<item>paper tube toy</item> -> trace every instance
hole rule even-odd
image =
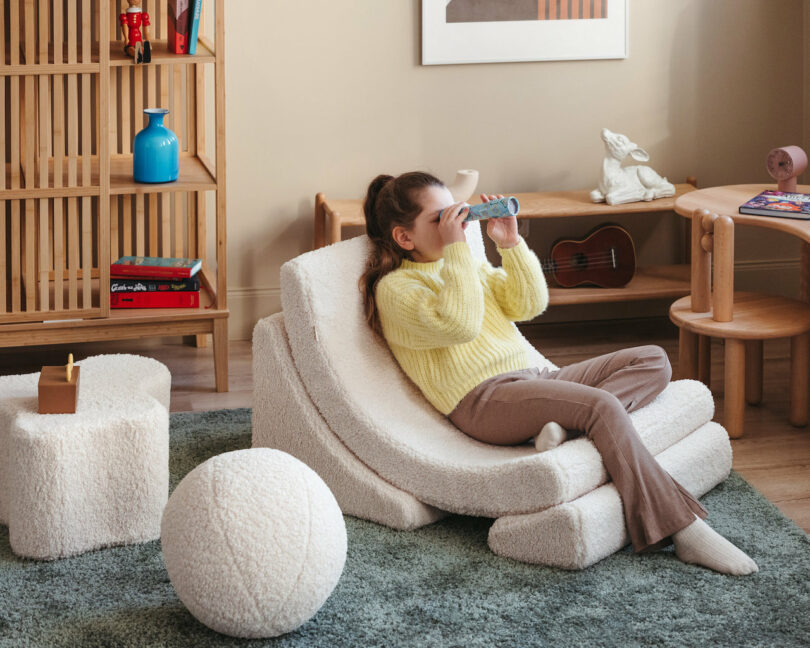
[[[469,212],[464,222],[494,218],[504,218],[517,215],[519,211],[519,201],[514,197],[507,197],[480,204],[468,206]]]

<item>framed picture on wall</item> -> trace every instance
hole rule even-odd
[[[422,0],[422,65],[473,63],[594,59],[619,59],[628,57],[628,0]]]

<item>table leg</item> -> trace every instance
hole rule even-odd
[[[810,333],[805,333],[791,338],[791,394],[790,421],[793,425],[801,427],[807,424],[808,420],[808,371],[810,371]]]
[[[802,240],[801,247],[801,254],[800,297],[801,301],[810,302],[810,244]]]
[[[695,379],[698,374],[698,336],[684,328],[680,328],[679,333],[679,377],[682,379]]]
[[[229,391],[228,382],[228,337],[227,318],[218,318],[213,320],[213,347],[215,371],[215,383],[217,392],[225,392]]]
[[[725,343],[724,412],[724,425],[731,439],[742,437],[744,425],[745,400],[744,396],[745,348],[743,340],[731,339],[726,339]]]
[[[763,340],[745,340],[745,399],[748,404],[755,405],[759,404],[762,400],[763,374]]]
[[[698,380],[705,384],[709,389],[711,386],[711,336],[701,335],[698,338]]]

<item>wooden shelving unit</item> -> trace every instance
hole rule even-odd
[[[612,289],[592,287],[560,288],[551,285],[549,291],[551,305],[566,305],[630,301],[682,297],[690,293],[690,269],[688,264],[658,265],[637,268],[634,278],[624,287]],[[590,216],[598,216],[608,219],[626,214],[639,213],[660,214],[673,212],[676,199],[696,189],[694,180],[688,183],[676,185],[676,196],[646,202],[639,202],[613,206],[591,202],[588,191],[541,192],[515,194],[520,203],[519,219],[571,218]],[[315,248],[341,240],[342,227],[350,226],[365,226],[361,200],[329,200],[320,192],[315,199],[314,238]]]
[[[566,305],[634,301],[667,298],[679,298],[690,293],[690,270],[687,264],[672,265],[657,265],[637,267],[634,277],[625,287],[615,289],[592,287],[561,288],[550,285],[549,294],[551,305]],[[647,202],[638,202],[619,205],[595,204],[590,199],[589,191],[566,191],[516,194],[521,206],[519,217],[532,219],[569,218],[596,216],[608,220],[628,214],[641,213],[653,216],[674,212],[675,201],[681,196],[695,190],[695,181],[677,185],[675,196]]]
[[[0,133],[0,178],[0,347],[193,334],[201,345],[212,333],[216,391],[228,390],[227,342],[224,93],[224,0],[212,0],[203,7],[214,14],[202,18],[196,55],[178,55],[168,52],[166,2],[144,0],[143,8],[151,17],[152,63],[138,66],[123,54],[119,16],[127,8],[124,0],[8,0],[0,10],[0,111],[4,128]],[[200,309],[109,309],[109,261],[128,254],[135,255],[200,257],[204,260],[201,276],[205,289]],[[157,106],[171,109],[166,124],[179,136],[181,152],[179,180],[165,184],[139,184],[132,179],[132,140],[147,123],[142,109]],[[205,203],[213,191],[213,228],[208,223]],[[206,124],[206,105],[213,103],[214,124]],[[215,134],[209,143],[205,136],[210,126]],[[207,249],[216,250],[209,260]]]

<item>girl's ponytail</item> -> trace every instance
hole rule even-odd
[[[369,185],[363,207],[366,224],[366,231],[371,243],[371,248],[363,274],[359,281],[359,287],[363,296],[366,319],[371,328],[379,335],[383,334],[374,296],[378,282],[388,273],[398,268],[408,253],[395,242],[392,235],[393,227],[400,226],[410,229],[421,210],[417,197],[419,191],[430,186],[444,186],[439,179],[429,174],[420,172],[410,172],[396,177],[380,174]]]
[[[372,238],[382,238],[383,234],[375,217],[374,206],[381,191],[385,185],[394,180],[394,176],[382,174],[376,177],[369,185],[363,207],[365,217],[367,234]]]

